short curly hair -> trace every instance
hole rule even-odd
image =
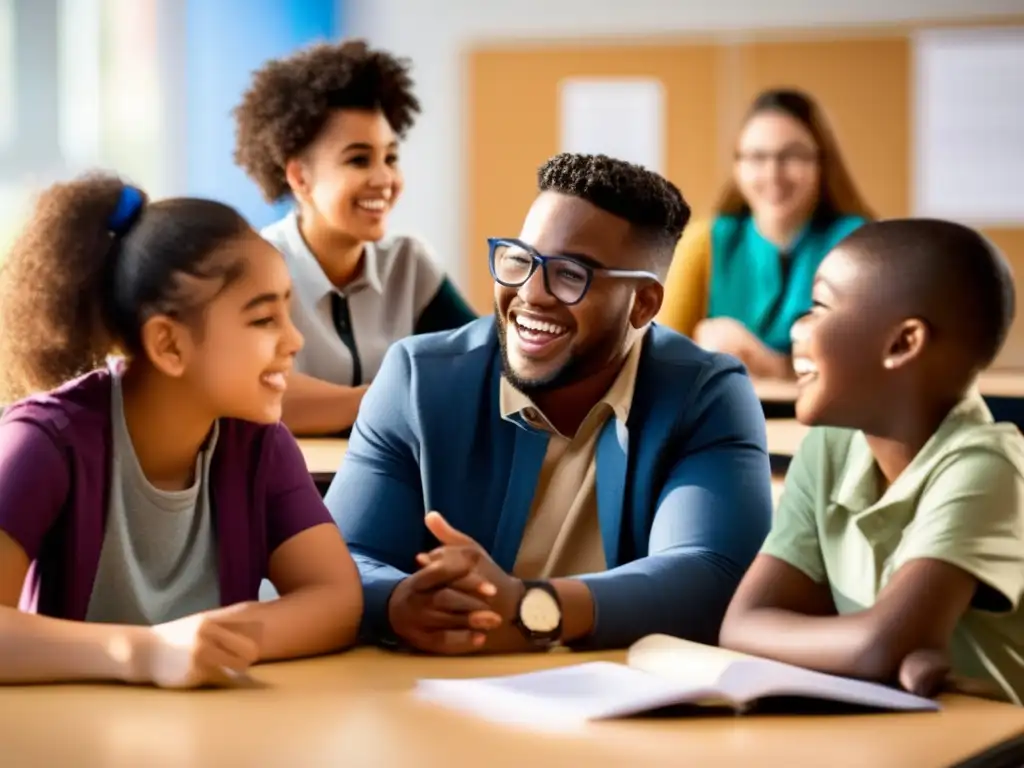
[[[552,191],[581,198],[601,209],[630,222],[644,244],[652,248],[655,267],[662,273],[668,268],[676,246],[691,216],[691,210],[677,187],[662,176],[639,165],[602,155],[562,153],[546,161],[538,170],[538,187],[541,192]]]
[[[421,106],[412,91],[413,82],[409,74],[410,62],[380,50],[372,50],[363,39],[335,44],[318,43],[285,58],[272,60],[255,72],[251,85],[233,112],[236,123],[235,161],[259,187],[268,202],[276,202],[290,192],[285,173],[286,163],[303,152],[318,136],[332,111],[339,109],[380,109],[399,138],[405,136]]]

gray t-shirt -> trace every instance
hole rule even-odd
[[[425,243],[413,237],[398,236],[365,245],[362,272],[342,290],[333,286],[300,233],[297,214],[293,212],[263,229],[261,235],[281,252],[288,265],[295,289],[292,304],[292,321],[304,336],[305,344],[295,359],[295,370],[322,380],[345,386],[370,383],[377,374],[385,353],[393,342],[411,335],[421,314],[438,292],[445,278]],[[359,358],[359,382],[353,382],[355,368],[352,352],[339,335],[332,307],[332,293],[346,300],[352,335]]]
[[[209,490],[210,463],[215,449],[219,430],[218,425],[197,458],[194,483],[189,489],[173,492],[156,489],[145,477],[133,447],[125,419],[120,375],[112,376],[112,448],[111,477],[105,533],[98,569],[86,617],[87,621],[136,625],[155,625],[220,606],[218,558]]]

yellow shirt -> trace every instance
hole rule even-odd
[[[686,228],[678,244],[665,283],[663,304],[656,321],[687,336],[692,336],[698,324],[708,316],[708,309],[711,263],[711,221],[693,222]]]

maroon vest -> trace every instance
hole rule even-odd
[[[12,405],[3,414],[0,424],[15,421],[29,422],[45,430],[65,457],[69,491],[55,525],[47,532],[40,551],[28,574],[21,599],[21,609],[72,620],[85,620],[97,571],[104,535],[111,474],[112,438],[111,415],[111,374],[99,369],[46,394],[35,396]],[[220,597],[223,605],[257,599],[268,561],[266,523],[267,487],[272,440],[266,439],[276,427],[223,418],[210,470],[210,492],[218,545]],[[3,501],[14,503],[32,508],[32,498]]]

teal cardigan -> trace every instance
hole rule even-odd
[[[861,217],[845,216],[825,222],[810,222],[797,237],[790,248],[789,276],[784,278],[779,248],[761,236],[749,215],[739,216],[720,216],[713,222],[711,230],[711,262],[708,307],[708,317],[729,317],[740,321],[767,346],[776,351],[788,354],[791,346],[790,329],[794,322],[810,309],[813,280],[818,266],[834,246],[866,221]]]

